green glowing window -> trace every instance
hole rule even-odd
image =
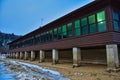
[[[95,23],[95,15],[92,15],[88,17],[89,21],[89,24],[91,24]]]
[[[50,38],[50,42],[52,39],[52,30],[50,30],[49,32]]]
[[[71,37],[72,35],[72,23],[68,23],[70,24],[67,24],[67,27],[68,37]]]
[[[96,24],[92,24],[88,26],[90,27],[90,33],[95,33],[96,31]]]
[[[82,26],[86,26],[87,24],[87,18],[82,18],[81,20],[81,24]]]
[[[99,22],[98,25],[98,32],[101,32],[106,31],[106,21],[101,21],[103,22]]]
[[[63,25],[62,28],[62,33],[63,37],[61,38],[66,38],[67,36],[67,30],[66,25]]]
[[[96,31],[96,26],[95,19],[95,15],[92,15],[88,17],[89,25],[90,31],[88,32],[92,33],[95,33]]]
[[[73,23],[75,23],[75,36],[80,36],[80,20],[77,20]]]
[[[62,28],[60,26],[58,29],[58,39],[62,39]]]
[[[105,20],[105,11],[104,11],[97,13],[97,22],[99,22]]]
[[[84,35],[88,34],[88,29],[87,18],[82,18],[81,21],[81,25],[82,35]]]
[[[87,26],[83,26],[82,29],[82,35],[84,35],[88,34],[88,26],[86,25]]]
[[[55,28],[54,31],[54,40],[57,40],[57,28]]]

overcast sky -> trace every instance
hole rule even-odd
[[[34,30],[48,23],[53,21],[54,20],[70,12],[84,5],[89,3],[90,2],[94,0],[0,0],[0,31],[7,33],[13,33],[19,35],[25,35],[25,34]]]

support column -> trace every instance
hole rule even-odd
[[[16,55],[16,59],[19,59],[19,53],[17,51]]]
[[[20,59],[23,59],[23,54],[24,53],[20,52]]]
[[[24,59],[27,60],[28,60],[28,53],[29,52],[25,51],[25,55]]]
[[[40,61],[38,62],[44,62],[45,60],[45,52],[42,50],[40,50]]]
[[[16,57],[16,53],[14,51],[13,55],[13,59],[17,58]]]
[[[73,50],[73,67],[77,67],[80,66],[81,56],[81,52],[80,48],[74,47]]]
[[[57,64],[59,62],[58,55],[58,50],[54,49],[53,48],[52,52],[53,64]]]
[[[116,44],[112,44],[110,45],[106,45],[106,49],[107,57],[107,70],[110,71],[117,71],[119,66],[119,60],[118,53],[118,49]]]
[[[35,59],[35,52],[33,51],[31,51],[31,61],[34,61]]]

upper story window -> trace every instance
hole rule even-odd
[[[68,37],[72,37],[72,23],[68,23],[67,26],[67,31]]]
[[[92,33],[96,33],[96,22],[95,15],[91,15],[88,17],[89,25],[89,30],[90,28],[89,32]]]
[[[120,15],[117,11],[113,11],[113,15],[114,25],[114,30],[116,31],[120,31]]]
[[[84,35],[88,34],[88,29],[87,18],[85,17],[86,18],[82,18],[81,21],[81,25],[82,35]]]
[[[57,28],[55,28],[54,31],[54,40],[57,40]]]
[[[106,31],[106,24],[105,15],[105,11],[102,11],[97,13],[97,18],[98,28],[98,32],[101,32]]]
[[[62,39],[62,27],[59,27],[58,30],[58,39]]]
[[[75,29],[75,36],[80,36],[81,35],[80,24],[80,20],[76,20],[74,23]]]
[[[67,38],[67,30],[66,25],[63,25],[62,28],[62,35],[63,37],[61,38]]]

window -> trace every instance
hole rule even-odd
[[[80,20],[76,20],[75,23],[75,36],[80,36]]]
[[[58,39],[62,39],[62,28],[60,26],[58,29]]]
[[[101,32],[106,31],[106,26],[105,15],[105,11],[100,11],[102,12],[97,13],[97,18],[98,28],[98,32]]]
[[[52,41],[52,30],[50,30],[49,33],[50,41]]]
[[[120,24],[119,13],[115,11],[113,11],[113,15],[114,23],[114,30],[116,31],[120,31]]]
[[[89,27],[90,31],[88,32],[92,33],[95,33],[96,31],[96,25],[95,21],[96,23],[95,19],[95,15],[92,15],[88,17],[89,23]]]
[[[84,35],[88,34],[88,29],[87,18],[82,18],[81,21],[81,25],[82,35]]]
[[[63,25],[62,28],[62,38],[67,38],[67,30],[66,25]]]
[[[55,28],[54,31],[54,40],[57,40],[57,28]]]
[[[68,23],[70,24],[67,24],[67,29],[68,37],[72,37],[72,23]]]

